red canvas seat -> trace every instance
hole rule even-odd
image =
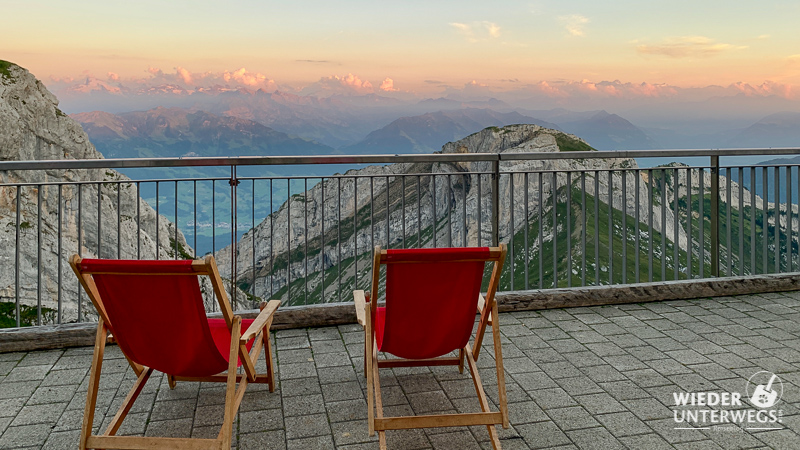
[[[495,295],[506,252],[505,245],[498,247],[385,250],[375,249],[371,295],[361,291],[353,292],[359,321],[365,328],[365,371],[368,381],[369,430],[371,434],[378,430],[381,449],[386,447],[384,430],[406,428],[475,425],[487,425],[495,448],[500,446],[494,424],[508,425],[505,389]],[[379,368],[389,367],[440,365],[457,365],[463,370],[465,358],[469,364],[483,413],[383,418],[380,397]],[[478,357],[485,328],[492,324],[497,365],[500,412],[491,412],[477,373],[475,361]],[[485,298],[479,293],[487,261],[493,263],[492,274]],[[378,307],[380,267],[386,265],[385,288],[385,307]],[[476,309],[481,315],[473,351],[469,343],[475,320]],[[400,359],[377,359],[377,351],[393,354]],[[442,357],[454,351],[459,351],[459,357]],[[373,393],[377,402],[373,408]]]
[[[74,254],[71,265],[98,312],[98,329],[84,421],[80,444],[80,448],[156,448],[164,446],[195,448],[229,448],[233,418],[248,382],[265,383],[274,391],[274,370],[269,339],[269,329],[275,311],[280,303],[277,299],[262,305],[262,312],[253,320],[234,316],[221,282],[213,257],[207,257],[205,261],[191,260],[147,261],[83,259]],[[153,370],[166,373],[172,388],[180,380],[227,382],[226,411],[223,427],[217,439],[187,439],[113,436]],[[137,381],[116,416],[102,436],[91,435],[93,417],[104,348],[109,332],[117,343],[138,377]],[[223,318],[207,318],[198,276],[209,276]],[[263,346],[267,352],[267,373],[257,374],[254,366]],[[244,375],[237,375],[235,369],[240,366],[244,368]]]

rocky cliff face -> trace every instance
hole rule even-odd
[[[235,247],[238,285],[259,298],[281,298],[291,304],[349,300],[350,289],[368,287],[373,245],[399,247],[403,242],[410,247],[461,245],[488,245],[491,241],[491,162],[402,164],[368,167],[330,178],[303,193],[295,195],[243,237]],[[613,206],[612,232],[613,250],[604,242],[599,261],[587,261],[588,271],[594,273],[596,263],[601,283],[608,283],[610,260],[617,266],[615,280],[619,280],[621,270],[634,271],[635,217],[639,216],[640,260],[647,261],[649,240],[658,241],[653,250],[654,264],[660,272],[661,258],[666,259],[670,278],[675,263],[683,274],[687,273],[687,253],[693,258],[692,276],[697,276],[703,242],[702,260],[707,272],[710,259],[708,205],[702,219],[697,215],[699,198],[710,199],[711,174],[679,164],[636,173],[637,163],[631,159],[562,159],[510,161],[502,164],[502,172],[519,172],[500,176],[500,242],[514,242],[513,264],[516,275],[537,262],[536,255],[526,261],[525,256],[546,253],[545,264],[559,263],[559,286],[566,278],[568,252],[576,262],[583,255],[577,246],[567,249],[564,244],[569,229],[574,244],[579,242],[584,224],[603,241],[609,236],[608,206]],[[442,153],[510,153],[591,150],[587,144],[575,136],[533,125],[514,125],[501,128],[488,128],[443,147]],[[733,228],[737,226],[740,211],[751,211],[751,194],[732,182],[730,199],[725,188],[728,179],[721,177],[720,204],[730,204],[734,212]],[[592,206],[582,218],[581,187],[585,185],[586,198],[599,205],[600,229],[594,231]],[[225,276],[231,277],[231,247],[216,252]],[[692,230],[687,235],[686,198],[690,186],[692,194]],[[779,224],[783,234],[788,227],[786,205],[780,205]],[[623,269],[619,250],[624,242],[628,250],[628,268]],[[543,217],[541,249],[537,238],[540,211]],[[554,225],[552,217],[554,196],[560,212]],[[746,243],[749,250],[750,217],[745,219]],[[798,229],[797,206],[793,206],[792,228]],[[769,213],[766,228],[775,228],[775,214]],[[526,245],[520,237],[527,227],[532,237]],[[755,196],[755,206],[760,212],[765,208],[762,198]],[[721,262],[727,262],[728,249],[720,248]],[[762,238],[761,218],[757,219],[757,240]],[[733,267],[738,267],[738,249],[732,252]],[[698,224],[703,222],[705,238],[701,242]],[[674,209],[675,185],[680,205]],[[566,210],[573,216],[566,227]],[[552,241],[557,234],[559,242],[556,250]],[[767,209],[774,212],[775,205],[769,202]],[[565,208],[569,194],[572,204]],[[649,231],[651,213],[653,232]],[[677,246],[678,261],[673,258]]]
[[[4,268],[0,273],[0,302],[14,302],[17,282],[14,267],[19,252],[19,285],[21,306],[36,308],[40,301],[45,314],[44,321],[48,324],[58,320],[59,294],[59,260],[61,264],[61,322],[70,322],[78,319],[78,284],[67,261],[70,255],[79,251],[84,257],[145,258],[174,258],[176,240],[179,253],[191,254],[183,236],[163,215],[156,220],[156,212],[138,196],[134,184],[125,182],[130,180],[116,171],[103,169],[33,171],[29,170],[0,171],[0,263]],[[58,100],[28,71],[14,64],[0,61],[0,160],[102,159],[79,124],[58,110]],[[81,311],[82,318],[90,318],[95,312],[83,293]]]
[[[404,232],[410,246],[431,246],[435,238],[439,245],[461,245],[465,240],[468,246],[491,243],[491,162],[468,163],[402,164],[375,166],[347,172],[344,177],[328,179],[302,194],[296,195],[243,237],[237,246],[237,277],[250,293],[259,297],[279,296],[286,299],[287,284],[303,282],[302,291],[314,292],[313,302],[338,298],[338,280],[331,282],[327,277],[342,270],[343,285],[354,286],[356,272],[362,281],[371,265],[369,257],[354,265],[355,259],[369,254],[373,245],[400,245]],[[566,201],[567,170],[599,170],[598,183],[600,200],[606,203],[609,182],[613,192],[611,202],[617,210],[625,203],[629,216],[639,207],[641,217],[647,217],[647,203],[636,203],[634,174],[628,171],[626,197],[621,195],[622,174],[616,171],[609,179],[607,169],[636,168],[636,162],[631,159],[533,160],[504,163],[502,171],[542,172],[542,192],[538,195],[538,174],[529,175],[527,210],[530,218],[536,217],[540,208],[549,212],[554,189],[559,202]],[[514,125],[501,128],[489,128],[443,147],[442,153],[486,153],[553,152],[568,150],[591,150],[587,143],[574,136],[535,125]],[[525,226],[524,177],[503,175],[500,184],[500,240],[507,242]],[[660,209],[654,209],[654,226],[660,231],[663,222],[669,237],[674,237],[672,208],[667,208],[664,218]],[[229,276],[231,248],[225,248],[216,255]],[[445,174],[434,177],[426,175],[419,178],[420,190],[417,198],[417,177],[408,176],[404,192],[401,174]],[[586,179],[586,195],[595,196],[594,171]],[[685,248],[687,244],[686,232],[678,228],[679,246]],[[647,183],[639,182],[640,198],[647,198]],[[579,177],[573,176],[570,181],[573,188],[578,187]],[[550,233],[550,224],[545,224],[545,237]],[[322,270],[327,271],[324,292]],[[555,183],[551,171],[559,171]],[[448,231],[447,223],[457,224]]]

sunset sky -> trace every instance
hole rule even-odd
[[[800,87],[800,2],[767,0],[758,2],[675,0],[670,2],[616,1],[416,1],[243,1],[226,3],[203,1],[20,1],[0,0],[3,23],[0,58],[21,64],[46,82],[54,77],[144,78],[158,70],[171,73],[233,73],[244,67],[238,76],[300,88],[324,77],[352,75],[351,82],[421,92],[445,85],[461,86],[472,81],[501,89],[544,81],[617,80],[634,83],[663,83],[683,87],[771,82]]]

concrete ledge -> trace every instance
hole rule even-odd
[[[800,290],[800,272],[793,273],[700,279],[606,286],[599,286],[504,292],[497,295],[500,312],[651,302],[656,301],[691,299]],[[82,323],[0,330],[0,352],[25,351],[93,345],[96,328],[95,323]],[[271,330],[307,327],[331,326],[356,323],[356,316],[352,303],[283,307],[276,312]],[[256,317],[258,310],[237,312],[244,317]]]
[[[726,277],[617,285],[504,292],[498,294],[500,311],[515,311],[635,303],[671,300],[679,300],[800,290],[800,272],[773,274],[733,277]]]

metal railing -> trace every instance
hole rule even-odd
[[[116,258],[189,258],[214,252],[236,308],[251,309],[260,299],[281,298],[289,305],[349,300],[349,291],[368,285],[373,245],[395,248],[510,244],[501,286],[505,290],[535,289],[796,271],[800,270],[798,210],[800,168],[798,164],[720,166],[720,157],[800,154],[800,148],[758,149],[469,154],[127,159],[0,162],[0,173],[5,181],[15,174],[15,181],[0,184],[0,206],[10,213],[0,219],[0,263],[10,268],[0,275],[0,320],[13,327],[93,320],[94,313],[66,262],[70,254]],[[241,176],[239,170],[262,166],[345,164],[350,165],[400,163],[326,176]],[[105,169],[172,168],[181,167],[227,167],[230,176],[128,179]],[[710,164],[638,168],[630,158],[666,158],[706,157]],[[62,181],[64,172],[86,174],[81,180]]]

